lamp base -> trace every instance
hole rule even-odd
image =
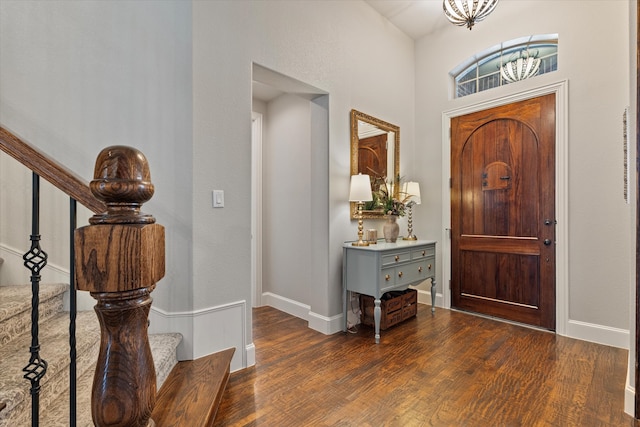
[[[369,242],[361,240],[359,240],[357,241],[352,243],[352,246],[369,246]]]
[[[417,240],[417,237],[414,235],[410,235],[402,238],[404,239],[402,240],[410,240],[412,241]]]

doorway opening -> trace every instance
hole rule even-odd
[[[329,226],[328,213],[328,96],[326,92],[257,64],[253,64],[252,87],[252,280],[252,307],[268,305],[298,317],[308,320],[312,304],[322,301],[322,283],[328,283],[322,267],[327,257],[322,248],[328,246]]]

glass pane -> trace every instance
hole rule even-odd
[[[455,80],[459,83],[464,82],[475,79],[476,77],[476,66],[474,63],[474,65],[470,67],[466,70],[461,73]]]
[[[489,74],[495,73],[498,69],[499,70],[501,54],[499,51],[493,54],[486,57],[480,62],[478,66],[479,70],[478,74],[479,78]]]
[[[541,62],[539,74],[543,74],[548,72],[557,71],[557,55],[558,54],[547,57],[541,58]]]
[[[457,88],[457,97],[462,97],[476,92],[476,80],[473,80],[468,82],[459,84]]]
[[[528,51],[542,60],[538,74],[557,71],[557,34],[533,36],[508,41],[494,47],[495,51],[488,54],[455,76],[456,90],[456,97],[460,97],[509,83],[501,80],[499,69],[502,64],[515,59],[519,56],[521,51]]]
[[[500,86],[500,78],[499,73],[495,73],[478,79],[478,92],[479,92],[496,87]]]

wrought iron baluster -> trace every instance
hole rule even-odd
[[[75,284],[75,268],[74,261],[75,257],[74,242],[74,232],[77,226],[77,204],[75,199],[70,198],[70,220],[69,224],[70,230],[70,314],[69,335],[70,357],[70,369],[69,373],[70,381],[69,408],[69,417],[70,427],[76,427],[77,419],[77,407],[76,388],[77,384],[76,343],[76,325],[77,303],[77,294]]]
[[[39,320],[39,290],[41,278],[40,273],[47,262],[47,254],[40,247],[39,220],[39,177],[36,173],[32,173],[32,233],[30,237],[31,243],[31,248],[23,257],[25,267],[31,271],[32,300],[31,329],[31,336],[30,359],[29,363],[23,370],[25,379],[28,379],[31,383],[32,409],[32,426],[37,427],[39,424],[39,404],[40,382],[47,370],[47,362],[40,357],[39,328],[38,324]]]

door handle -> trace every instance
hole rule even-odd
[[[547,246],[551,245],[552,241],[549,239],[545,239],[543,242],[545,246]]]

